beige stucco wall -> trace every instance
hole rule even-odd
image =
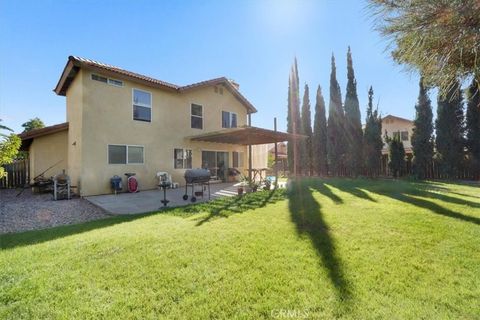
[[[68,92],[66,101],[67,109],[66,113],[69,124],[67,150],[68,148],[68,173],[71,179],[73,185],[77,186],[77,192],[81,190],[81,180],[82,158],[82,146],[83,106],[83,72],[81,69],[78,75],[70,85]]]
[[[122,79],[124,86],[118,87],[92,80],[89,70],[83,70],[76,78],[67,92],[67,117],[70,125],[69,136],[69,163],[72,178],[79,182],[81,196],[110,193],[109,179],[114,175],[118,175],[125,179],[124,172],[135,172],[139,181],[140,190],[156,188],[156,171],[166,171],[171,173],[174,181],[183,184],[184,169],[174,169],[173,148],[185,148],[193,150],[193,168],[201,167],[201,150],[229,151],[229,166],[232,166],[232,151],[243,151],[247,156],[246,147],[235,145],[195,142],[190,142],[187,137],[202,134],[211,131],[221,130],[221,111],[237,112],[239,126],[247,124],[246,107],[224,88],[223,95],[215,93],[213,86],[187,92],[180,94],[138,84]],[[135,145],[144,145],[144,164],[132,165],[108,164],[108,144]],[[152,93],[152,122],[133,121],[132,93],[134,87]],[[203,105],[203,130],[190,128],[190,109],[191,103]],[[245,157],[243,165],[249,164]]]
[[[382,122],[382,139],[384,139],[385,131],[387,131],[387,135],[392,139],[394,132],[408,131],[408,141],[402,141],[406,151],[410,150],[412,146],[411,143],[411,138],[413,131],[413,122],[396,118],[385,117]],[[388,153],[388,147],[385,143],[382,153]]]
[[[65,169],[68,174],[68,154],[67,149],[68,133],[67,130],[55,133],[35,138],[29,148],[30,173],[31,183],[33,179],[44,172],[44,177],[48,178],[60,173]],[[49,169],[52,165],[53,167]]]

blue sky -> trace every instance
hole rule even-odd
[[[337,62],[337,74],[344,97],[346,82],[346,47],[351,46],[363,121],[365,114],[368,87],[372,84],[381,113],[413,118],[418,89],[418,76],[404,72],[403,67],[396,65],[385,50],[387,43],[374,30],[364,1],[344,0],[334,1],[280,0],[206,1],[71,1],[12,1],[2,0],[0,6],[0,116],[4,124],[20,132],[22,123],[38,115],[48,126],[65,121],[65,97],[56,96],[52,91],[70,54],[96,60],[173,83],[182,85],[220,76],[226,76],[237,81],[242,92],[260,111],[252,117],[254,125],[270,128],[273,124],[273,117],[277,117],[281,131],[286,128],[286,107],[289,70],[295,56],[298,60],[301,86],[306,83],[310,86],[312,107],[314,107],[316,87],[321,84],[328,106],[328,94],[331,53],[335,54]]]

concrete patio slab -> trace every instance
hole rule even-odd
[[[163,199],[163,190],[153,190],[141,191],[137,193],[120,193],[116,195],[112,194],[86,197],[88,201],[110,213],[115,214],[135,214],[154,211],[164,208],[161,202]],[[191,188],[188,189],[189,200],[183,200],[185,190],[184,186],[176,189],[167,189],[166,197],[169,202],[167,207],[173,207],[184,206],[192,203],[190,200]],[[219,197],[232,196],[237,195],[237,187],[238,183],[219,183],[210,185],[211,193],[211,200]],[[210,200],[206,191],[204,197],[197,197],[196,203],[203,202]],[[196,190],[200,190],[200,187],[196,187]]]

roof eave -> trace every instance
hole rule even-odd
[[[69,126],[69,122],[64,122],[66,123],[62,123],[42,128],[34,129],[30,131],[23,133],[18,134],[18,136],[22,141],[51,134],[63,131],[68,130]]]
[[[56,86],[53,91],[58,95],[65,96],[68,89],[81,67],[82,68],[97,71],[108,76],[143,84],[148,86],[176,92],[181,92],[203,87],[221,84],[245,106],[247,110],[247,114],[256,113],[257,110],[240,92],[226,77],[222,77],[184,86],[178,86],[138,74],[112,66],[101,66],[89,60],[72,56],[68,56],[68,61]]]
[[[74,59],[70,56],[64,68],[61,76],[56,86],[53,91],[58,95],[63,96],[65,96],[67,91],[68,87],[78,72],[80,66],[76,64]]]

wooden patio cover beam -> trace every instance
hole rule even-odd
[[[291,139],[307,137],[302,135],[295,135],[287,133],[261,128],[249,126],[244,126],[242,127],[226,129],[219,131],[213,132],[191,137],[189,137],[191,141],[198,141],[219,143],[243,145],[256,145],[273,143],[286,141]]]

